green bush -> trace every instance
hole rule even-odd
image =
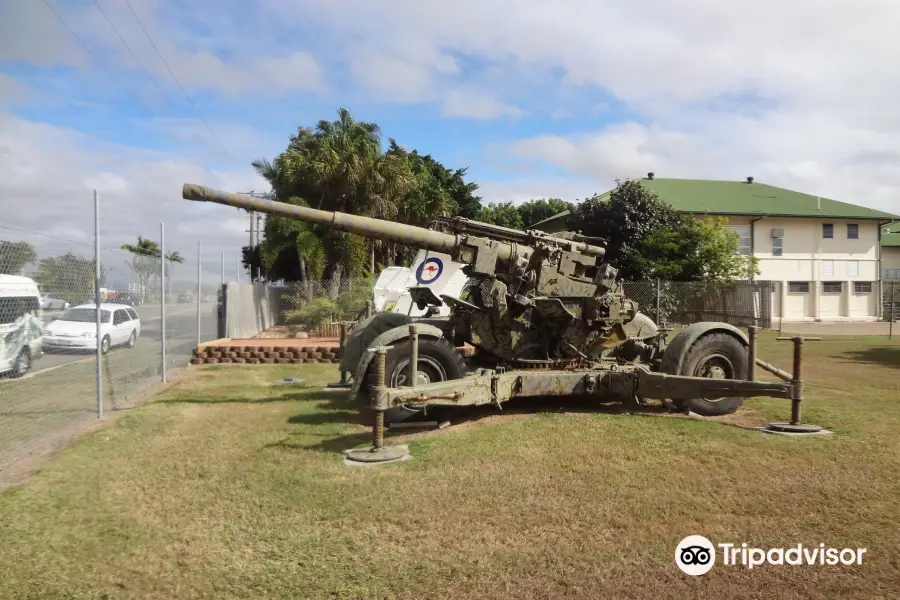
[[[330,322],[336,311],[335,303],[326,298],[316,298],[306,303],[299,309],[286,311],[285,315],[288,323],[302,325],[306,330],[310,331]]]

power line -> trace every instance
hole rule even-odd
[[[44,3],[57,19],[81,45],[89,56],[94,54],[90,47],[74,30],[52,5],[48,0],[43,0]],[[105,13],[95,0],[95,5],[119,37],[122,42],[154,84],[161,95],[172,104],[174,104],[162,91],[134,54]],[[133,95],[133,91],[128,88],[115,74],[108,70],[104,70],[105,74],[115,81],[127,95]],[[217,180],[224,185],[224,181],[212,171],[204,167],[204,170],[209,173]],[[192,132],[196,135],[196,131],[191,127]]]
[[[175,103],[168,97],[148,71],[132,49],[99,4],[97,0],[94,0],[94,5],[102,15],[131,55],[163,98],[171,104]]]
[[[176,76],[139,17],[128,0],[123,0],[138,23],[172,78],[175,82],[188,102],[211,135],[216,141],[220,147],[231,160],[237,164],[236,160],[213,131],[206,120],[201,113]]]
[[[89,245],[89,242],[72,240],[55,235],[45,234],[31,230],[5,225],[0,225],[0,229],[4,229],[24,233],[45,237],[56,240],[68,242],[81,245]]]

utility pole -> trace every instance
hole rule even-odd
[[[260,236],[262,215],[254,211],[250,211],[250,226],[248,231],[250,237],[249,242],[249,246],[251,250],[261,243],[261,234]],[[238,192],[241,194],[256,198],[262,199],[267,198],[265,194],[256,193],[254,189],[247,192]],[[248,268],[251,284],[253,280],[253,270],[251,266]],[[257,272],[257,279],[259,279],[259,275]],[[255,238],[254,235],[254,227],[255,229]]]

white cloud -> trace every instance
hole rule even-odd
[[[571,136],[544,135],[512,142],[507,147],[513,156],[522,160],[554,164],[572,173],[608,184],[617,178],[641,177],[652,170],[658,177],[704,178],[741,180],[752,175],[756,180],[896,213],[900,211],[897,191],[900,186],[900,139],[888,134],[859,130],[829,115],[776,113],[758,118],[729,115],[712,115],[683,129],[657,124],[648,126],[631,122],[615,124],[594,133]]]
[[[231,265],[240,257],[240,246],[248,243],[246,213],[223,206],[185,201],[180,197],[183,183],[197,183],[231,191],[264,190],[268,187],[250,168],[226,171],[208,171],[194,158],[104,142],[74,130],[25,120],[0,112],[0,214],[4,215],[0,238],[30,241],[44,254],[73,250],[90,253],[90,246],[71,245],[70,241],[89,242],[93,237],[93,188],[98,189],[101,209],[101,242],[104,248],[114,249],[140,235],[159,240],[159,222],[166,222],[167,248],[175,249],[192,259],[196,254],[196,243],[201,240],[207,261],[218,269],[221,251],[225,250]]]
[[[231,97],[246,93],[273,96],[296,91],[314,91],[323,89],[325,84],[321,67],[309,53],[295,52],[287,56],[269,56],[259,57],[246,64],[231,64],[208,52],[194,53],[177,52],[171,53],[167,61],[181,84],[188,88],[216,90]],[[156,72],[164,82],[169,76],[163,64]]]
[[[137,19],[123,2],[100,2],[103,13],[92,3],[56,6],[55,10],[65,23],[61,22],[43,2],[5,2],[0,9],[0,61],[22,61],[42,67],[59,65],[106,70],[125,67],[141,72],[146,69],[164,90],[168,88],[176,99],[180,94],[166,64],[187,90],[212,90],[231,96],[249,93],[266,96],[277,96],[294,91],[317,91],[325,88],[322,68],[311,54],[296,49],[274,50],[250,39],[258,36],[238,32],[244,22],[237,13],[232,16],[233,36],[220,36],[214,47],[234,56],[235,60],[224,61],[194,39],[195,33],[173,23],[159,23],[156,17],[163,2],[131,2],[137,14]],[[66,26],[70,28],[91,49],[90,54]],[[165,64],[154,47],[154,43],[165,59]],[[196,16],[206,22],[206,15]]]
[[[476,89],[469,87],[463,87],[450,90],[445,94],[442,107],[442,115],[446,117],[482,119],[488,120],[503,116],[519,117],[523,115],[524,111],[512,105],[500,101]]]
[[[9,102],[16,102],[22,99],[28,95],[30,91],[28,87],[14,78],[0,72],[0,101]]]
[[[477,194],[481,196],[484,203],[493,203],[512,202],[518,205],[528,200],[538,198],[558,198],[572,202],[606,191],[604,187],[598,186],[596,182],[579,178],[524,178],[507,181],[487,181],[479,182],[479,188]]]
[[[41,67],[49,67],[59,64],[77,67],[85,67],[88,63],[88,56],[84,49],[57,19],[47,6],[42,2],[7,1],[0,4],[0,46],[0,62],[20,60]]]

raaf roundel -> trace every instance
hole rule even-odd
[[[428,285],[436,281],[440,276],[443,270],[443,263],[439,258],[431,257],[421,263],[416,272],[416,280],[421,284]]]

